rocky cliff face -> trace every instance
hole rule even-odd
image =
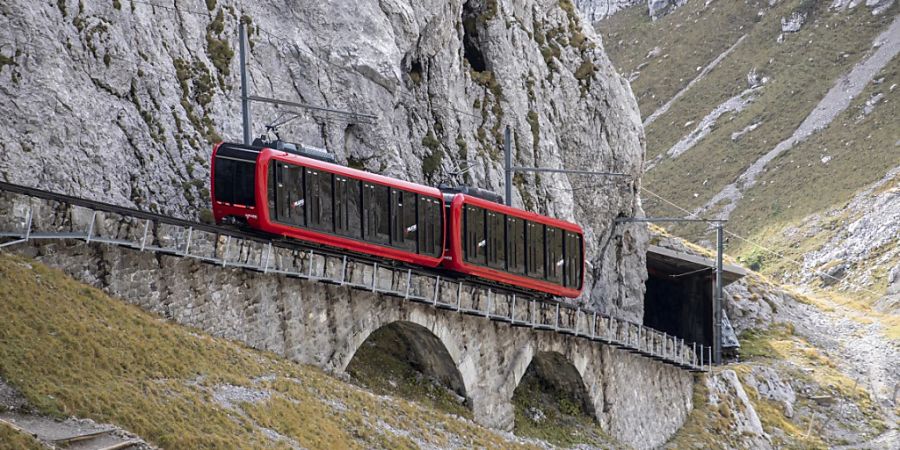
[[[629,7],[644,3],[644,0],[576,0],[576,4],[579,10],[589,21],[593,22],[598,21],[615,13]]]
[[[592,300],[607,310],[640,320],[646,234],[641,228],[612,227],[612,219],[642,212],[636,195],[644,147],[639,114],[627,83],[612,69],[599,40],[569,1],[532,0],[521,2],[491,0],[318,2],[272,2],[264,4],[209,0],[184,6],[159,0],[98,2],[59,1],[50,3],[8,2],[0,6],[3,29],[0,71],[0,146],[0,177],[7,181],[190,217],[208,207],[208,161],[212,141],[240,139],[239,79],[236,51],[238,22],[243,21],[250,27],[249,75],[252,93],[377,115],[374,125],[350,123],[331,116],[301,111],[301,116],[280,131],[291,140],[329,148],[340,161],[378,173],[424,183],[464,182],[502,192],[502,131],[507,124],[514,131],[514,164],[623,172],[633,176],[627,181],[559,175],[517,175],[513,204],[580,223],[586,228],[592,268],[587,285]],[[254,103],[254,135],[284,112]]]
[[[847,445],[853,448],[888,448],[900,435],[896,425],[897,381],[900,377],[900,350],[889,310],[890,292],[881,308],[861,309],[849,306],[846,298],[830,298],[819,293],[804,295],[751,272],[748,276],[727,286],[725,290],[725,312],[741,339],[740,358],[715,369],[696,385],[694,409],[684,426],[666,448],[778,448],[800,446],[820,448]],[[680,252],[711,257],[711,252],[653,228],[651,242]],[[847,254],[857,254],[849,244]],[[892,214],[891,210],[882,206],[885,214]]]
[[[645,3],[647,13],[651,19],[655,20],[668,14],[687,2],[687,0],[645,0],[604,0],[576,0],[576,6],[589,21],[594,22],[601,20],[627,8]]]

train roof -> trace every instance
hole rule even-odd
[[[531,221],[556,227],[583,235],[583,230],[578,224],[542,215],[532,212],[494,202],[473,196],[462,194],[457,194],[457,198],[460,198],[463,203],[475,205],[490,210]]]
[[[434,187],[427,186],[377,174],[341,165],[269,148],[264,148],[261,152],[260,159],[266,161],[270,159],[275,159],[285,162],[290,162],[313,168],[330,172],[340,175],[357,179],[368,182],[395,187],[409,191],[434,197],[442,198],[442,194],[440,190]]]

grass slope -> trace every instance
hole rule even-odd
[[[44,450],[45,448],[40,443],[30,436],[19,432],[13,428],[5,424],[0,424],[0,450]]]
[[[706,65],[746,33],[747,39],[646,129],[648,160],[668,150],[719,104],[748,88],[746,76],[752,70],[769,79],[756,100],[740,112],[723,114],[707,136],[678,158],[664,160],[644,177],[645,187],[691,210],[704,204],[726,185],[736,179],[749,165],[790,136],[839,77],[868,55],[874,37],[884,30],[900,9],[898,4],[876,17],[865,6],[839,12],[828,10],[829,2],[794,0],[768,6],[767,2],[690,2],[671,15],[652,23],[638,7],[601,22],[597,27],[606,38],[606,49],[620,72],[627,74],[644,64],[632,86],[646,118],[695,77],[698,68]],[[744,235],[758,232],[767,224],[786,223],[841,202],[900,163],[900,127],[895,126],[900,89],[895,88],[899,63],[896,59],[875,78],[883,81],[870,85],[830,126],[776,159],[739,204],[728,227]],[[781,31],[781,19],[796,11],[806,12],[807,22],[798,33],[785,33],[783,43],[775,42]],[[644,198],[648,215],[667,216],[684,214],[652,198]],[[877,92],[885,95],[869,116],[861,117],[862,105]],[[759,127],[734,141],[730,136],[757,122]],[[679,233],[698,237],[699,228],[680,228]],[[644,58],[655,46],[660,48],[659,57]],[[821,161],[824,156],[832,157],[826,164]]]
[[[496,434],[467,421],[402,400],[380,397],[342,382],[314,368],[304,366],[221,339],[215,339],[163,321],[33,261],[0,253],[0,356],[0,376],[21,392],[38,412],[59,417],[72,415],[116,424],[163,448],[288,448],[289,439],[306,448],[414,448],[421,445],[494,448],[515,446]],[[215,398],[228,390],[256,393],[224,402]]]

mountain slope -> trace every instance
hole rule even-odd
[[[510,447],[523,445],[510,435],[503,436],[467,421],[408,401],[375,395],[313,369],[221,339],[215,339],[163,321],[33,261],[0,253],[0,312],[4,325],[0,330],[0,378],[19,390],[34,411],[54,417],[76,416],[116,424],[163,448],[313,448]],[[0,427],[0,437],[13,432]]]
[[[900,414],[895,388],[900,380],[900,325],[895,316],[875,311],[863,304],[832,294],[813,293],[806,296],[753,272],[726,288],[726,311],[741,342],[739,358],[715,369],[695,386],[695,408],[682,430],[667,444],[667,448],[864,448],[877,449],[888,448],[900,438],[897,419]],[[710,251],[674,237],[654,227],[653,243],[679,251],[711,257]]]
[[[862,256],[855,263],[869,275],[846,279],[842,286],[873,299],[885,295],[889,272],[900,263],[895,251],[882,258],[884,250],[900,246],[896,230],[889,227],[896,217],[875,206],[890,201],[900,165],[900,55],[900,5],[891,1],[847,7],[844,2],[791,1],[689,2],[662,19],[651,21],[641,7],[629,8],[596,25],[617,68],[630,79],[644,118],[647,140],[647,162],[644,183],[644,206],[652,216],[697,214],[730,218],[728,250],[755,267],[784,281],[798,281],[793,275],[809,269],[820,271],[828,261],[804,264],[805,253],[839,254],[840,222],[863,221],[870,230],[862,235],[881,236],[856,250],[879,267],[862,267]],[[700,226],[673,227],[675,233],[697,240],[709,240]],[[836,217],[853,201],[857,203],[853,217]],[[824,219],[836,226],[812,226],[798,233],[801,224],[822,224]],[[884,194],[859,198],[862,191]]]

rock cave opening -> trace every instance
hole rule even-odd
[[[376,329],[360,346],[345,370],[357,383],[378,394],[397,396],[425,404],[440,410],[472,419],[471,406],[462,377],[453,359],[440,339],[426,328],[411,322],[397,321]]]
[[[411,80],[417,83],[422,81],[423,68],[422,63],[418,60],[413,60],[410,65],[410,68],[408,74]]]
[[[540,352],[535,354],[515,390],[512,400],[515,411],[515,420],[514,431],[517,435],[545,440],[554,444],[566,447],[579,444],[602,444],[607,439],[595,418],[595,412],[586,388],[578,371],[562,354],[555,352]]]
[[[480,11],[484,6],[476,4],[476,0],[469,0],[463,6],[462,16],[463,32],[463,56],[473,70],[477,72],[484,72],[487,68],[487,64],[480,46],[479,33],[479,21],[484,16]]]

